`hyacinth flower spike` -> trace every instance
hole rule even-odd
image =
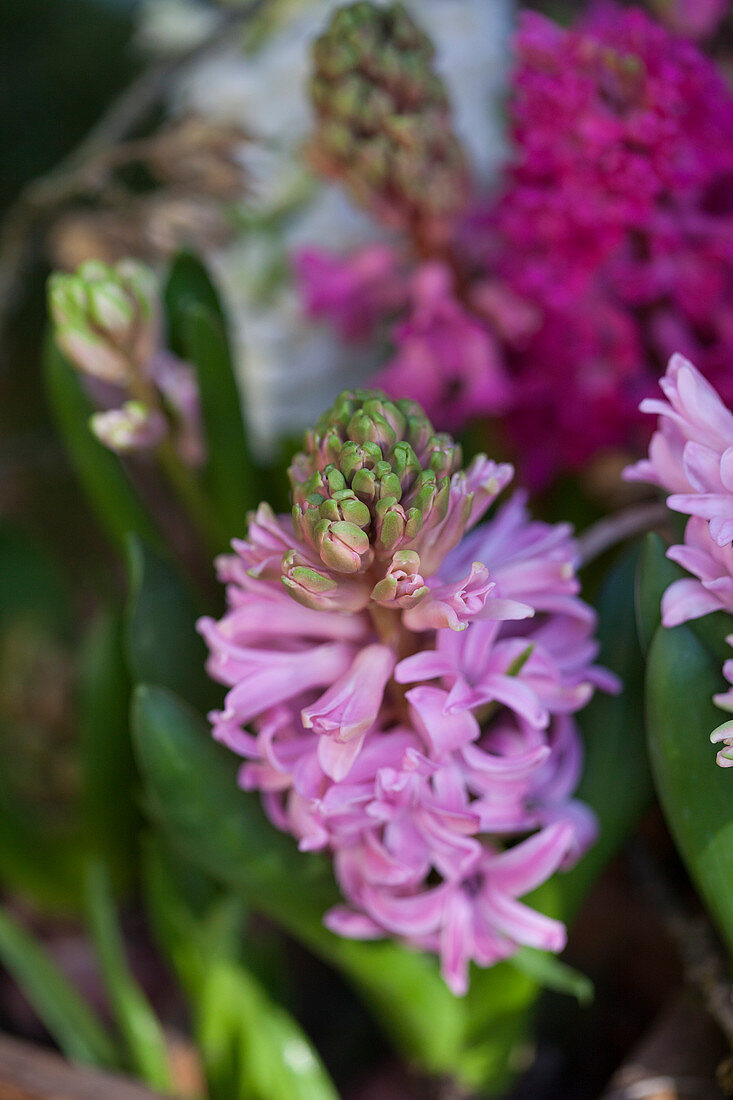
[[[266,811],[277,827],[294,835],[303,851],[328,851],[344,902],[323,918],[338,934],[359,937],[394,936],[439,956],[445,980],[457,995],[468,988],[470,960],[486,967],[528,944],[557,952],[565,943],[564,927],[517,900],[557,870],[571,865],[594,839],[594,815],[572,799],[582,765],[582,748],[573,716],[597,686],[616,688],[612,679],[595,667],[594,614],[579,598],[571,530],[532,521],[519,497],[482,523],[513,471],[480,455],[464,470],[460,449],[449,436],[436,433],[418,405],[373,391],[344,392],[311,432],[291,465],[292,515],[278,517],[264,504],[250,518],[248,536],[217,562],[229,608],[220,621],[204,618],[198,626],[210,649],[208,672],[228,688],[223,709],[211,715],[214,736],[244,758],[239,779],[243,789],[260,791]]]
[[[118,453],[146,452],[156,448],[171,434],[180,459],[187,467],[201,466],[204,456],[199,399],[193,368],[162,348],[160,293],[157,278],[151,269],[132,259],[124,259],[111,266],[95,260],[83,263],[74,274],[55,273],[49,280],[48,293],[56,343],[72,364],[94,384],[106,403],[120,402],[92,417],[90,427],[101,442]]]
[[[652,438],[648,457],[625,471],[630,480],[646,480],[668,491],[667,505],[690,516],[685,529],[684,544],[671,546],[666,555],[692,574],[671,584],[662,597],[662,622],[665,627],[673,627],[717,611],[733,612],[733,417],[711,385],[688,360],[674,354],[659,385],[666,399],[642,401],[641,410],[659,415],[657,429]],[[727,722],[712,731],[711,742],[724,744],[716,756],[721,767],[733,767],[731,722]],[[724,710],[733,710],[733,699],[730,691],[714,695],[714,702]],[[722,668],[727,680],[733,683],[733,661],[728,660]]]

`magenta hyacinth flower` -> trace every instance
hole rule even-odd
[[[505,410],[511,399],[511,389],[498,339],[481,318],[462,303],[456,293],[454,276],[446,264],[434,261],[418,266],[409,283],[409,301],[406,318],[395,326],[393,334],[395,354],[375,380],[375,384],[391,394],[403,395],[420,402],[429,416],[440,420],[441,425],[450,430],[478,416],[498,413]]]
[[[594,839],[595,822],[591,811],[573,798],[583,762],[574,716],[598,686],[613,690],[615,679],[596,667],[595,614],[580,600],[571,530],[531,520],[519,494],[483,523],[486,513],[512,477],[512,469],[479,456],[463,471],[460,450],[448,436],[436,434],[418,406],[370,391],[343,394],[307,438],[291,467],[293,516],[277,516],[264,503],[250,520],[248,536],[217,562],[220,578],[227,586],[228,610],[221,620],[203,619],[198,626],[210,649],[209,673],[229,688],[222,711],[211,714],[214,736],[244,758],[238,779],[245,790],[259,790],[273,824],[297,838],[301,850],[328,850],[344,902],[324,916],[328,926],[343,936],[392,936],[439,955],[444,978],[456,995],[467,991],[471,959],[483,967],[511,955],[522,943],[558,952],[566,940],[563,926],[520,900],[560,868],[570,867]]]
[[[671,508],[689,515],[683,544],[670,547],[666,555],[692,575],[675,581],[662,596],[662,625],[672,627],[716,611],[733,612],[733,416],[698,370],[680,355],[674,355],[660,384],[666,400],[649,399],[642,402],[641,411],[658,414],[658,427],[651,440],[648,457],[625,471],[626,478],[651,482],[670,493],[666,501]],[[733,766],[733,723],[726,723],[711,734],[714,743],[724,741],[716,762],[723,767]],[[733,711],[733,690],[713,697],[717,706]],[[722,672],[733,684],[733,660],[726,661]]]

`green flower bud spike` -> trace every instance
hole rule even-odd
[[[355,200],[393,227],[406,229],[422,240],[439,243],[445,240],[455,215],[465,206],[470,182],[463,150],[452,128],[446,88],[434,68],[434,47],[400,3],[384,7],[362,0],[337,10],[326,32],[316,42],[313,49],[314,73],[310,90],[318,124],[309,149],[312,161],[322,173],[345,183]]]
[[[445,517],[451,477],[461,466],[461,449],[446,436],[435,433],[428,419],[413,402],[391,401],[375,391],[345,391],[313,430],[306,433],[305,450],[295,456],[289,472],[293,496],[293,524],[298,537],[312,549],[329,569],[346,574],[365,573],[376,561],[391,561],[404,542],[416,538],[428,516],[432,524]],[[421,444],[420,454],[414,450],[410,438]],[[411,568],[410,577],[418,571],[411,557]],[[379,591],[389,600],[388,587]],[[404,563],[394,568],[405,570]]]

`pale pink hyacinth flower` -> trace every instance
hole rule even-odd
[[[512,469],[480,456],[462,471],[459,449],[448,436],[436,435],[418,406],[368,391],[342,395],[312,433],[290,469],[294,516],[277,516],[264,504],[250,519],[248,537],[218,561],[219,576],[227,586],[228,610],[221,620],[203,619],[198,626],[210,649],[209,673],[228,687],[223,709],[211,715],[214,737],[244,758],[238,779],[244,790],[259,790],[272,823],[295,837],[302,851],[329,851],[344,902],[323,916],[328,927],[342,935],[363,938],[392,936],[439,955],[443,976],[455,994],[467,992],[471,960],[483,967],[510,956],[523,944],[558,952],[565,945],[565,927],[519,900],[558,870],[573,865],[595,837],[593,812],[573,799],[582,766],[582,749],[574,717],[597,686],[615,690],[616,680],[596,667],[595,615],[580,599],[571,529],[532,521],[519,494],[483,524],[487,511],[512,477]]]
[[[675,354],[660,384],[667,401],[649,399],[641,403],[641,410],[659,415],[659,426],[652,438],[648,457],[625,472],[628,479],[649,481],[671,492],[666,503],[689,516],[683,544],[670,547],[666,555],[692,575],[673,582],[663,595],[661,606],[663,626],[673,627],[716,611],[733,612],[733,417],[715,391],[690,362]],[[713,743],[724,742],[716,761],[722,767],[733,767],[733,723],[725,723],[710,734]],[[724,709],[733,711],[733,691],[714,695],[714,703]],[[733,659],[724,663],[723,674],[733,684]]]
[[[655,398],[645,399],[640,406],[641,411],[659,415],[659,426],[652,438],[648,458],[627,469],[625,476],[630,480],[650,481],[671,492],[667,502],[671,509],[708,520],[711,536],[721,548],[733,541],[733,415],[725,406],[715,390],[692,364],[679,354],[671,357],[666,373],[658,382],[666,400]]]

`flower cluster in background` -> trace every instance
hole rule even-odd
[[[646,399],[640,411],[659,415],[658,427],[651,440],[649,456],[626,471],[627,479],[649,481],[667,491],[669,507],[688,516],[683,545],[672,546],[666,555],[692,575],[674,582],[665,592],[662,602],[662,624],[669,628],[719,610],[733,612],[733,415],[698,370],[680,355],[674,355],[660,384],[666,400]],[[717,761],[723,767],[733,767],[733,730],[729,721],[713,733],[713,740],[724,742]],[[715,703],[725,710],[733,711],[733,689],[715,697]],[[724,675],[733,685],[733,660],[724,664]]]
[[[380,344],[365,340],[349,347],[348,354],[327,327],[307,323],[290,273],[290,256],[333,239],[345,251],[375,244],[375,224],[355,207],[336,185],[320,183],[303,162],[302,147],[314,127],[307,96],[311,45],[339,4],[339,0],[292,0],[287,4],[268,4],[249,33],[231,40],[196,63],[173,86],[170,108],[174,117],[193,112],[214,124],[238,123],[251,137],[243,151],[250,191],[232,212],[233,238],[206,251],[227,303],[245,400],[250,438],[261,454],[273,454],[278,437],[302,430],[342,388],[364,383],[377,369],[383,352]],[[501,106],[509,63],[508,45],[514,9],[514,0],[407,0],[406,6],[436,45],[435,65],[449,92],[456,131],[476,177],[484,186],[492,184],[505,151]],[[145,49],[158,55],[174,54],[205,34],[214,16],[210,8],[193,0],[151,0],[141,5],[140,38]],[[397,307],[398,303],[383,302],[378,316]]]
[[[733,336],[733,96],[716,67],[693,43],[672,33],[643,11],[604,3],[566,30],[536,13],[523,12],[518,29],[510,111],[513,146],[498,197],[474,198],[448,241],[432,248],[409,232],[394,244],[393,269],[406,270],[404,306],[384,310],[381,321],[395,352],[376,382],[393,395],[422,396],[437,425],[454,428],[475,417],[505,412],[510,444],[527,478],[539,485],[561,470],[577,470],[603,448],[637,448],[646,437],[636,410],[675,349],[695,359],[728,398]],[[353,337],[373,331],[378,304],[360,280],[361,253],[353,255],[354,274],[342,281],[342,296],[326,298],[320,276],[329,263],[317,263],[312,252],[298,262],[305,306],[314,317],[331,317],[337,329]]]
[[[573,716],[599,686],[613,690],[615,679],[595,666],[594,612],[578,598],[574,543],[567,525],[550,526],[530,519],[520,493],[481,523],[497,496],[512,478],[512,469],[479,456],[463,471],[459,448],[446,435],[437,435],[419,407],[408,401],[391,402],[373,392],[345,393],[311,433],[290,469],[294,506],[292,519],[261,506],[234,555],[220,558],[219,573],[227,588],[228,611],[219,622],[204,618],[199,627],[210,648],[209,672],[229,688],[223,710],[212,715],[215,737],[246,759],[239,776],[243,788],[260,790],[273,823],[296,836],[303,850],[330,850],[345,903],[327,914],[328,925],[345,936],[396,936],[440,954],[444,976],[454,993],[466,992],[470,959],[486,967],[526,944],[558,951],[566,942],[563,926],[516,900],[577,859],[594,837],[594,815],[574,799],[583,753]]]

